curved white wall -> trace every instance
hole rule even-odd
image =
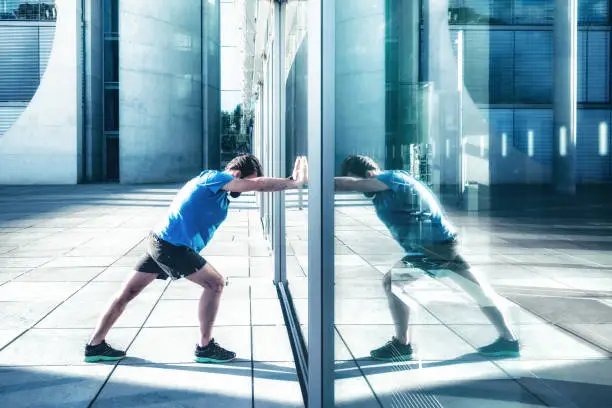
[[[79,58],[80,52],[80,2],[72,0],[56,0],[57,17],[55,38],[46,71],[41,79],[40,85],[29,105],[9,130],[0,137],[0,184],[73,184],[77,182],[78,154],[80,131],[80,83],[81,79]]]

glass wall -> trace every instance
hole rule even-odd
[[[465,0],[407,2],[396,0],[340,0],[322,3],[322,59],[333,48],[334,70],[322,69],[323,139],[333,122],[334,177],[333,248],[321,244],[321,251],[334,256],[335,405],[340,406],[444,406],[533,406],[551,404],[550,392],[579,406],[606,406],[605,398],[585,391],[573,393],[563,384],[585,381],[599,383],[609,376],[597,368],[611,351],[600,323],[611,322],[612,310],[597,299],[612,292],[612,246],[599,229],[611,227],[609,190],[588,183],[612,181],[610,152],[610,25],[608,1],[578,1],[578,32],[555,17],[571,15],[570,2],[495,1]],[[326,285],[326,266],[323,254],[309,271]],[[575,183],[576,195],[564,195],[560,190]],[[326,158],[325,140],[320,151],[309,153]],[[311,313],[325,307],[325,300],[319,305],[311,304]],[[319,244],[330,238],[325,236],[313,239]],[[591,372],[587,381],[579,373]],[[323,199],[313,205],[327,206]]]

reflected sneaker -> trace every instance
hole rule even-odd
[[[413,349],[411,344],[404,344],[400,342],[394,337],[388,342],[383,346],[370,352],[371,358],[381,361],[407,361],[412,359]]]
[[[99,344],[94,346],[90,345],[86,345],[85,350],[85,362],[112,361],[117,361],[123,359],[126,355],[125,351],[117,350],[110,346],[106,341],[103,341]]]
[[[510,340],[499,338],[494,342],[486,346],[478,348],[478,351],[481,355],[491,357],[516,357],[520,356],[520,344],[519,340]]]
[[[223,363],[231,361],[235,359],[236,353],[227,350],[218,345],[212,338],[209,343],[206,347],[201,347],[197,344],[195,352],[196,362],[203,363]]]

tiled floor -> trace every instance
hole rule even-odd
[[[0,407],[164,406],[169,407],[225,406],[230,407],[268,407],[303,406],[291,351],[272,279],[272,267],[251,197],[243,197],[206,251],[207,259],[229,278],[214,334],[219,342],[238,353],[238,362],[216,366],[193,364],[193,349],[198,337],[196,306],[201,290],[187,281],[166,282],[155,281],[130,305],[109,335],[109,343],[128,348],[129,357],[120,363],[86,364],[82,362],[83,347],[102,310],[119,287],[144,249],[141,241],[166,209],[176,187],[77,186],[73,187],[0,187]]]
[[[128,309],[108,338],[111,343],[128,348],[129,358],[118,364],[82,364],[82,348],[100,312],[143,251],[142,239],[164,212],[176,186],[138,187],[101,185],[65,187],[0,187],[0,407],[36,406],[189,406],[268,407],[303,406],[292,357],[272,279],[272,263],[251,198],[242,197],[205,252],[208,260],[231,279],[220,310],[215,337],[238,352],[240,359],[236,363],[214,366],[194,364],[191,355],[198,333],[195,309],[200,290],[186,281],[153,283]],[[377,363],[368,358],[369,351],[390,339],[393,330],[380,278],[403,254],[362,197],[342,198],[336,214],[336,405],[352,407],[442,406],[447,407],[608,407],[612,390],[612,214],[609,197],[578,202],[508,193],[499,210],[472,214],[448,209],[459,228],[464,256],[507,300],[506,304],[525,346],[519,359],[482,359],[474,350],[494,338],[496,334],[470,298],[448,282],[424,278],[406,291],[418,306],[412,329],[418,360],[401,364]],[[308,233],[305,228],[308,211],[296,209],[297,197],[287,194],[292,207],[287,210],[287,273],[301,323],[307,323]]]

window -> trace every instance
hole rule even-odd
[[[0,26],[0,102],[29,102],[38,88],[40,81],[39,33],[38,27],[32,26]]]

